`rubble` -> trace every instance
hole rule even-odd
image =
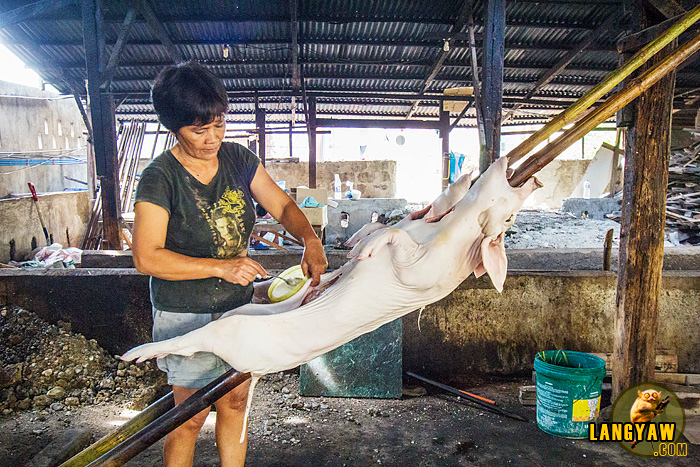
[[[7,416],[16,411],[28,410],[57,412],[80,406],[95,404],[115,400],[134,400],[133,409],[139,410],[144,408],[161,393],[167,390],[164,374],[151,361],[137,366],[116,359],[99,346],[96,341],[70,331],[70,324],[61,322],[57,325],[50,324],[25,309],[4,306],[0,311],[0,413]]]

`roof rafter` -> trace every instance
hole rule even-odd
[[[175,63],[179,63],[183,61],[183,57],[171,39],[164,25],[157,17],[150,6],[147,0],[137,0],[139,3],[140,9],[149,25],[160,41],[167,49],[171,58]]]
[[[450,48],[449,41],[445,41],[442,47],[430,73],[424,82],[422,92],[428,90],[436,77],[448,55]],[[471,0],[466,0],[460,11],[458,18],[452,28],[453,31],[460,32],[468,22],[471,11]],[[409,120],[420,104],[420,100],[416,100],[405,117]]]

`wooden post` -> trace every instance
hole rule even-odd
[[[449,111],[444,110],[444,104],[441,104],[440,117],[440,133],[441,143],[442,165],[442,192],[449,186],[450,166],[450,147],[449,143],[450,123],[450,116]]]
[[[657,338],[658,310],[663,260],[666,195],[670,149],[670,129],[672,105],[675,82],[675,70],[641,95],[632,105],[636,107],[636,115],[626,133],[625,161],[621,226],[613,360],[613,398],[632,385],[653,379]],[[641,13],[639,29],[647,27],[663,19],[653,16],[653,11],[646,8],[641,0],[627,0],[629,5]],[[653,62],[659,62],[670,53],[671,45],[654,56]]]
[[[499,157],[500,149],[500,132],[501,128],[503,83],[504,49],[505,15],[506,0],[488,0],[486,7],[485,27],[483,51],[483,67],[484,73],[482,91],[485,139],[481,151],[479,164],[480,172],[484,173],[488,166]]]
[[[317,173],[316,169],[317,155],[317,138],[316,133],[317,129],[316,114],[316,97],[308,97],[308,115],[307,128],[309,143],[309,188],[317,188]]]
[[[121,215],[118,189],[119,185],[118,174],[118,164],[114,110],[114,102],[111,95],[99,91],[103,81],[104,63],[104,41],[101,2],[97,0],[86,0],[81,3],[82,18],[88,83],[88,100],[92,127],[93,145],[95,156],[96,173],[100,181],[100,190],[102,202],[102,213],[105,247],[109,249],[121,249],[120,229],[118,220]]]
[[[265,126],[266,128],[265,110],[261,108],[256,105],[256,127],[258,138],[258,155],[260,159],[263,166],[265,166],[266,160],[266,139]]]

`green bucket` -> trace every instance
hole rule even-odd
[[[595,422],[599,413],[603,379],[606,373],[604,360],[593,355],[572,351],[551,350],[537,353],[534,363],[534,368],[536,372],[537,416],[538,427],[546,433],[565,438],[588,438],[588,422]]]

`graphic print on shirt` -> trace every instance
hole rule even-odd
[[[211,207],[197,199],[198,205],[208,223],[214,238],[213,254],[216,258],[227,259],[240,256],[241,252],[247,248],[247,238],[244,225],[243,217],[246,204],[243,192],[239,189],[233,190],[228,186],[220,199]]]

